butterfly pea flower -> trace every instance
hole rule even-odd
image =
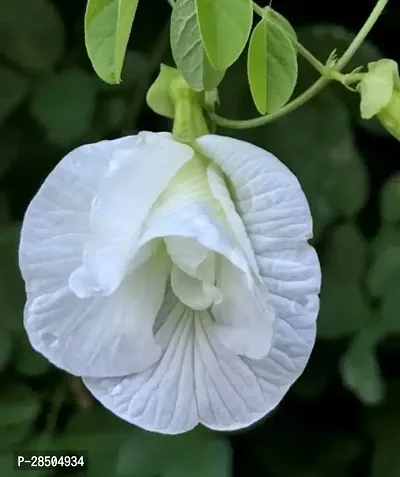
[[[235,430],[251,425],[273,410],[305,368],[315,340],[317,315],[319,307],[320,269],[317,254],[308,241],[312,236],[312,220],[307,200],[297,180],[287,167],[271,154],[249,143],[227,137],[205,134],[189,145],[178,142],[171,133],[142,132],[135,135],[78,147],[63,158],[47,178],[28,207],[22,226],[19,258],[27,295],[24,323],[31,345],[57,367],[82,378],[89,391],[107,408],[124,420],[148,430],[166,434],[184,433],[199,424],[215,430]]]

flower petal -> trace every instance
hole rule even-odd
[[[221,290],[223,297],[222,301],[212,307],[212,313],[215,320],[215,332],[222,344],[236,353],[254,359],[264,358],[270,350],[274,339],[276,323],[276,312],[269,302],[268,291],[264,284],[256,279],[249,284],[246,275],[224,259],[221,263],[220,273],[216,284]]]
[[[231,431],[246,427],[259,420],[276,407],[290,386],[293,373],[293,365],[279,349],[274,350],[271,357],[261,360],[250,360],[239,356],[222,345],[216,335],[213,320],[208,311],[194,311],[183,305],[170,290],[156,320],[156,339],[163,351],[161,359],[146,371],[119,378],[100,378],[84,377],[84,382],[92,394],[106,407],[123,419],[150,431],[168,434],[186,433],[200,423],[212,429],[223,431]],[[287,346],[292,338],[294,347],[293,356],[302,351],[296,336],[284,330]]]
[[[171,286],[175,294],[180,300],[182,303],[195,310],[201,310],[209,308],[213,304],[215,300],[217,301],[221,299],[221,292],[215,287],[206,283],[199,279],[189,275],[175,265],[173,265],[171,276]]]
[[[153,331],[154,321],[164,298],[165,286],[170,270],[170,261],[165,251],[161,251],[130,275],[113,295],[106,297],[93,297],[84,299],[77,298],[66,284],[57,290],[30,297],[26,305],[25,314],[25,326],[32,346],[57,366],[75,375],[106,376],[119,376],[144,370],[160,358],[161,350],[154,340]]]
[[[94,200],[91,215],[91,234],[89,242],[85,247],[83,267],[87,274],[93,275],[93,281],[98,283],[99,288],[109,295],[114,291],[131,268],[143,224],[153,205],[183,165],[193,157],[194,151],[188,146],[177,142],[164,133],[159,134],[143,132],[138,135],[134,148],[121,148],[115,151],[106,174],[100,185]]]
[[[206,256],[203,249],[219,253],[236,266],[244,271],[248,271],[249,267],[247,260],[239,246],[232,240],[222,221],[217,218],[213,210],[204,203],[188,200],[178,205],[173,201],[164,203],[162,207],[150,216],[146,222],[143,233],[139,242],[139,247],[157,238],[164,238],[173,261],[191,275],[193,271],[193,267],[196,268]],[[188,239],[192,239],[197,243],[183,251],[181,258],[176,247],[179,243],[188,243]],[[180,240],[175,241],[176,237]]]
[[[244,222],[247,233],[252,239],[253,250],[257,254],[260,249],[275,247],[290,246],[300,241],[306,241],[312,237],[312,218],[306,198],[296,178],[290,170],[274,156],[270,153],[249,143],[226,137],[207,135],[198,139],[198,144],[202,153],[211,158],[221,169],[233,187],[235,197],[233,198],[237,211]]]
[[[306,241],[312,237],[312,218],[306,198],[296,178],[287,167],[271,154],[251,144],[230,138],[211,135],[200,137],[198,144],[203,154],[211,158],[221,169],[231,186],[234,195],[232,199],[238,213],[242,219],[254,253],[259,272],[268,289],[268,299],[275,310],[277,321],[274,344],[268,356],[260,360],[244,359],[259,377],[260,383],[269,393],[268,403],[271,409],[280,401],[290,386],[301,374],[308,360],[315,341],[317,315],[319,310],[319,294],[321,279],[319,261],[316,252]]]
[[[114,150],[124,145],[124,147],[135,143],[135,136],[111,141],[104,141],[79,147],[65,156],[49,175],[27,209],[22,227],[19,255],[20,268],[25,282],[28,296],[32,293],[47,293],[65,284],[68,277],[81,263],[83,248],[89,233],[89,220],[91,205],[100,181],[106,170]]]
[[[156,340],[163,349],[163,354],[160,360],[150,368],[140,373],[134,374],[119,378],[103,378],[83,377],[84,382],[92,394],[106,407],[120,417],[147,430],[169,434],[174,434],[187,431],[195,427],[198,422],[198,416],[194,384],[192,359],[194,343],[193,326],[193,311],[186,307],[171,293],[169,297],[165,302],[160,314],[163,318],[156,333]]]
[[[231,430],[246,427],[263,416],[268,408],[268,403],[257,377],[243,359],[221,346],[213,331],[213,320],[207,311],[196,312],[186,307],[170,293],[159,314],[161,318],[155,335],[163,350],[162,358],[148,370],[121,378],[109,378],[99,379],[88,377],[84,378],[85,385],[101,403],[121,418],[150,431],[172,434],[187,432],[200,422],[211,428],[221,430]]]
[[[210,189],[214,197],[220,204],[236,240],[245,254],[248,261],[251,265],[253,271],[257,271],[257,267],[253,250],[244,225],[241,218],[237,212],[234,204],[231,198],[223,177],[220,170],[212,163],[207,169],[207,176]]]

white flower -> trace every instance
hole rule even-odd
[[[274,409],[305,367],[315,340],[316,319],[319,307],[320,269],[317,255],[307,241],[312,235],[312,221],[307,201],[294,175],[271,154],[248,143],[225,137],[207,135],[197,139],[196,152],[189,146],[174,141],[170,133],[146,133],[79,147],[66,156],[49,175],[27,210],[23,225],[20,248],[20,265],[26,285],[27,297],[24,321],[32,346],[57,366],[84,379],[86,386],[101,403],[123,419],[149,430],[169,434],[187,432],[199,423],[216,430],[234,430],[250,425]]]

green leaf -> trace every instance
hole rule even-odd
[[[324,273],[341,282],[353,282],[360,279],[363,275],[366,267],[367,255],[366,241],[359,231],[356,226],[351,223],[347,223],[335,228],[331,233],[325,246],[325,254],[323,264]]]
[[[150,59],[142,52],[131,50],[127,50],[125,56],[121,76],[121,82],[118,84],[112,84],[106,83],[97,76],[96,75],[97,85],[96,85],[100,92],[104,92],[112,94],[118,94],[125,91],[132,93],[132,90],[144,81],[152,68]]]
[[[286,18],[276,11],[271,8],[272,7],[268,7],[264,10],[268,12],[268,17],[274,24],[274,25],[278,26],[285,31],[285,32],[291,39],[296,41],[297,39],[297,35],[294,29],[290,23]]]
[[[330,234],[325,244],[322,265],[323,278],[321,292],[321,306],[317,328],[319,337],[325,339],[335,339],[347,336],[364,328],[371,319],[371,312],[366,299],[361,289],[360,284],[366,267],[367,251],[365,240],[356,227],[352,224],[348,223],[335,228]]]
[[[374,257],[377,257],[382,250],[398,246],[400,245],[400,228],[395,227],[393,223],[388,223],[383,226],[379,231],[378,235],[374,239],[372,244],[373,246]]]
[[[50,71],[62,57],[64,50],[64,27],[57,10],[49,0],[14,0],[0,2],[0,54],[19,66],[34,72],[43,72]]]
[[[379,61],[371,63],[368,66],[369,72],[365,74],[361,82],[359,83],[358,87],[361,97],[360,110],[362,119],[370,119],[389,103],[393,92],[395,81],[395,76],[398,80],[398,70],[396,62],[384,59]]]
[[[367,283],[368,289],[373,297],[378,297],[382,296],[389,285],[394,281],[400,281],[400,244],[398,244],[377,250],[375,254],[374,260],[367,276]]]
[[[183,435],[175,436],[164,436],[140,430],[136,430],[133,436],[120,450],[117,462],[117,473],[124,476],[133,475],[140,477],[149,477],[156,475],[163,477],[228,477],[232,474],[230,470],[231,452],[228,441],[210,432],[201,429],[197,429]]]
[[[0,96],[0,124],[20,105],[27,95],[29,87],[29,82],[19,74],[8,67],[0,66],[0,91],[2,92]]]
[[[364,328],[367,323],[371,320],[371,311],[364,295],[359,285],[350,281],[339,281],[337,277],[332,277],[323,273],[324,278],[322,284],[320,299],[321,303],[317,326],[318,337],[324,339],[336,339],[345,337]]]
[[[398,173],[393,175],[387,180],[382,189],[381,194],[381,199],[380,204],[381,214],[382,218],[388,222],[400,222],[400,173]]]
[[[171,45],[173,57],[176,64],[181,73],[193,90],[197,91],[208,90],[212,90],[216,88],[224,76],[224,71],[215,71],[212,67],[205,52],[201,39],[197,18],[196,9],[196,0],[177,0],[172,13],[171,20]]]
[[[364,404],[371,405],[378,404],[383,400],[385,393],[385,388],[384,383],[381,377],[379,366],[375,357],[375,347],[381,338],[383,330],[378,326],[367,327],[356,336],[345,354],[340,361],[340,370],[342,379],[344,386],[354,393]]]
[[[121,79],[121,74],[126,50],[138,4],[138,0],[88,0],[85,17],[85,41],[88,54],[94,69],[99,77],[109,84],[118,84]]]
[[[49,140],[62,146],[66,146],[77,140],[87,132],[91,126],[94,114],[97,90],[95,86],[95,78],[81,70],[71,69],[46,79],[35,89],[31,102],[31,111],[33,116],[46,130]]]
[[[27,387],[23,385],[17,385],[7,388],[3,388],[0,397],[0,427],[14,425],[31,422],[37,418],[41,408],[41,404],[38,396]]]
[[[236,61],[242,52],[247,42],[251,29],[253,17],[252,0],[196,0],[196,4],[198,23],[203,44],[207,55],[213,68],[217,71],[224,71]]]
[[[160,72],[154,83],[150,87],[147,94],[146,99],[148,105],[155,113],[172,119],[174,116],[174,105],[169,93],[171,82],[178,77],[180,73],[177,69],[161,64],[160,67]]]
[[[382,298],[381,307],[379,315],[381,324],[389,335],[394,334],[400,334],[400,302],[399,298],[400,282],[400,272],[390,283],[383,293]]]
[[[400,286],[400,229],[395,227],[389,221],[379,232],[373,241],[372,262],[367,277],[367,284],[370,294],[374,297],[382,298],[384,303],[387,298],[390,301],[389,295],[398,293],[395,290],[396,286]]]
[[[248,58],[248,77],[253,100],[260,114],[272,113],[280,109],[290,98],[295,88],[297,77],[297,55],[290,37],[268,8],[264,13],[264,17],[255,28],[250,39]]]

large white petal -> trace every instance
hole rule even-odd
[[[165,251],[162,250],[130,275],[113,295],[106,297],[101,296],[82,299],[76,297],[66,284],[53,291],[30,297],[26,305],[24,323],[32,346],[57,366],[75,375],[106,376],[120,376],[145,369],[158,360],[161,354],[161,349],[154,340],[153,327],[156,316],[164,299],[166,281],[170,271],[170,261]]]
[[[261,250],[276,247],[290,246],[299,242],[309,240],[312,236],[312,218],[306,198],[296,177],[286,166],[270,153],[249,143],[227,137],[207,135],[198,139],[198,144],[202,152],[213,160],[222,170],[233,187],[236,208],[244,223],[246,230],[252,241],[256,255]]]
[[[269,301],[268,291],[265,285],[255,277],[250,284],[245,274],[227,261],[223,259],[216,285],[221,290],[223,298],[220,303],[213,305],[212,312],[215,322],[215,332],[222,344],[236,353],[254,359],[264,358],[269,352],[274,339],[276,323],[276,313]]]
[[[49,175],[31,202],[26,212],[22,226],[19,256],[20,267],[26,286],[28,296],[32,293],[46,293],[65,285],[69,275],[82,265],[83,250],[91,231],[90,217],[94,200],[112,161],[127,161],[127,151],[133,151],[143,136],[138,135],[81,146],[64,157]],[[171,141],[171,133],[148,133],[162,141]],[[115,201],[126,203],[124,194],[117,193],[112,205],[116,206]],[[114,210],[105,211],[117,222],[120,217]],[[189,158],[193,153],[188,146],[178,144],[185,152]],[[128,203],[130,210],[135,209],[135,203]],[[151,159],[146,157],[144,162],[151,163]],[[88,278],[88,283],[95,283],[93,279]],[[97,217],[95,211],[94,218],[98,218],[101,223],[101,217]],[[122,221],[124,226],[130,225]]]
[[[272,409],[284,395],[289,387],[302,372],[309,358],[315,339],[321,277],[319,263],[316,251],[306,242],[312,235],[312,218],[306,198],[296,178],[287,167],[271,154],[251,144],[230,138],[210,135],[198,139],[198,144],[203,154],[211,158],[221,168],[233,192],[232,200],[236,209],[242,220],[254,253],[259,272],[268,288],[268,300],[274,308],[277,316],[277,324],[274,345],[267,357],[261,360],[245,360],[259,376],[261,385],[271,394],[269,404]]]
[[[103,363],[99,349],[88,349],[89,344],[100,346],[104,352],[110,341],[104,342],[113,319],[123,321],[125,302],[118,305],[115,297],[108,301],[101,300],[97,294],[91,299],[78,299],[69,287],[98,289],[98,285],[91,275],[83,273],[81,268],[84,246],[90,234],[90,215],[93,200],[98,191],[100,183],[109,167],[116,150],[133,150],[136,146],[138,136],[129,136],[121,139],[83,146],[71,152],[52,171],[29,206],[23,223],[20,247],[20,266],[26,285],[28,300],[25,312],[25,321],[29,337],[35,347],[57,365],[75,374],[91,372],[95,375],[110,374],[116,375],[140,369],[145,365],[140,363],[142,352],[138,351],[138,363],[134,362],[136,358],[132,355],[132,364],[123,360],[127,353],[121,352],[121,361]],[[160,285],[156,282],[154,295],[147,296],[153,303],[148,303],[146,314],[151,322],[161,302],[165,276],[160,272]],[[138,266],[146,261],[154,250],[154,243],[148,243],[135,258]],[[160,137],[171,138],[171,134],[159,133]],[[91,322],[90,326],[79,322],[85,319]],[[87,340],[93,330],[94,340]],[[118,354],[111,347],[108,352]],[[80,276],[72,273],[78,269]],[[59,335],[58,330],[63,330],[64,335]],[[92,359],[90,354],[98,356],[98,357]],[[45,327],[49,333],[42,332]],[[71,332],[71,336],[66,336],[67,332]],[[82,348],[86,351],[77,353]]]
[[[31,202],[26,212],[22,227],[19,255],[20,267],[26,286],[28,296],[32,293],[46,293],[65,285],[69,276],[80,264],[82,259],[83,247],[88,237],[90,224],[89,220],[91,207],[98,185],[108,166],[114,150],[121,147],[134,147],[136,135],[112,141],[104,141],[79,147],[64,157],[49,175]]]
[[[189,146],[176,142],[164,133],[158,134],[143,132],[139,134],[134,148],[121,148],[115,151],[106,174],[101,182],[93,203],[91,214],[91,234],[89,242],[85,246],[83,260],[83,271],[79,271],[80,275],[89,275],[107,295],[116,289],[132,266],[132,262],[144,222],[154,204],[176,174],[193,156],[194,152]],[[79,289],[79,294],[84,294],[84,284],[89,283],[86,278]],[[92,290],[88,289],[88,295]]]
[[[258,271],[254,253],[243,222],[237,211],[233,202],[230,196],[228,188],[224,180],[223,174],[221,173],[220,169],[215,166],[215,164],[210,164],[207,169],[207,177],[211,192],[216,200],[218,201],[225,215],[225,219],[229,224],[235,239],[245,254],[248,261],[254,271]]]
[[[243,359],[222,346],[213,332],[213,320],[207,311],[196,312],[186,307],[170,294],[167,298],[160,312],[156,334],[156,339],[163,349],[163,355],[159,362],[146,371],[120,378],[110,378],[98,379],[90,377],[83,378],[86,386],[101,403],[120,417],[147,430],[169,434],[186,433],[200,422],[211,428],[221,430],[233,430],[247,426],[264,416],[271,406],[271,397],[260,382],[257,376]]]

